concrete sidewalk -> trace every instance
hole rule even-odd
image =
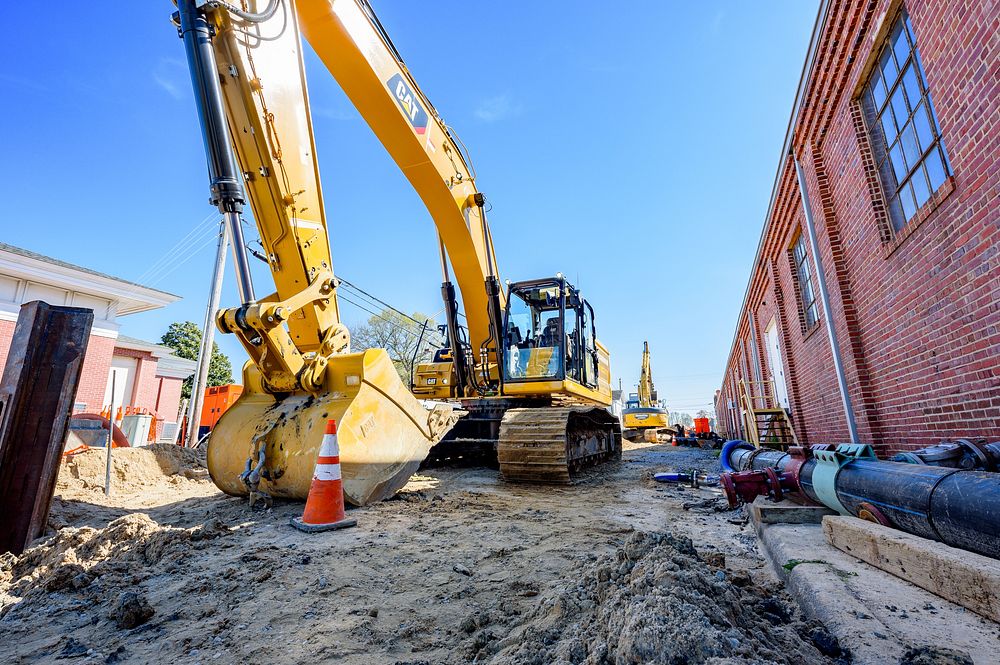
[[[829,545],[819,524],[764,524],[754,521],[761,548],[777,574],[808,616],[822,622],[853,655],[857,665],[899,663],[908,649],[927,646],[965,652],[978,665],[991,665],[998,662],[1000,651],[1000,625],[854,558]]]

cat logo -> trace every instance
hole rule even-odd
[[[417,95],[412,91],[401,75],[397,73],[388,80],[387,85],[403,112],[407,117],[417,134],[423,135],[426,131],[429,117],[417,99]]]

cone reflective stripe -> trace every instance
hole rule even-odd
[[[314,480],[333,481],[340,481],[342,477],[339,456],[339,447],[336,432],[336,424],[334,420],[330,420],[327,425],[326,432],[322,442],[313,476]]]
[[[356,520],[346,517],[344,502],[341,470],[335,420],[328,421],[317,459],[311,485],[302,517],[291,519],[292,525],[302,531],[313,532],[344,528],[356,525]]]

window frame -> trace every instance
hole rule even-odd
[[[813,269],[809,261],[809,254],[805,239],[805,234],[800,231],[789,247],[789,256],[794,279],[797,289],[798,308],[802,325],[803,333],[808,333],[817,327],[820,321],[818,301],[814,281]],[[801,261],[798,255],[801,246]],[[803,267],[806,272],[803,276]],[[810,322],[810,313],[813,318]],[[806,298],[811,298],[808,303]]]
[[[953,174],[910,18],[904,4],[900,3],[888,13],[892,18],[878,38],[856,96],[871,148],[875,174],[885,203],[888,230],[893,238],[908,231],[908,227],[919,221],[923,210],[934,203],[938,195],[949,183]],[[897,94],[906,116],[902,122],[897,121]],[[884,72],[885,57],[891,62],[893,80]],[[900,42],[906,47],[905,58],[899,63]],[[892,136],[887,135],[885,127],[887,120],[894,132]],[[919,98],[913,101],[914,86]],[[923,123],[919,122],[921,112],[925,114]],[[936,163],[941,170],[931,169]]]

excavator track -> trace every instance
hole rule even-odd
[[[547,484],[571,484],[573,472],[613,459],[620,459],[622,447],[621,427],[618,420],[606,410],[598,407],[581,406],[551,407],[507,409],[501,421],[497,451],[501,475],[506,481]]]

